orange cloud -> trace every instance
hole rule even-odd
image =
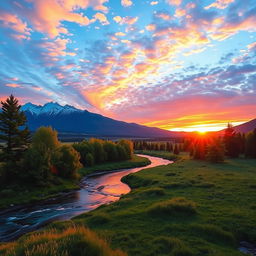
[[[158,1],[153,1],[149,3],[151,4],[149,5],[153,5],[151,6],[156,5],[158,4]]]
[[[10,13],[4,12],[0,12],[0,21],[2,21],[2,26],[9,28],[13,30],[17,33],[20,33],[18,34],[13,34],[12,36],[17,39],[29,39],[30,33],[32,31],[31,29],[27,27],[27,23],[24,22],[15,15]]]
[[[167,0],[167,4],[168,3],[171,5],[176,5],[177,6],[181,4],[182,2],[182,0]]]
[[[86,0],[88,1],[80,0],[64,0],[60,1],[54,0],[40,0],[32,1],[34,0],[29,0],[33,5],[33,11],[28,11],[28,18],[31,22],[34,28],[38,31],[42,33],[46,33],[50,38],[56,38],[59,34],[64,33],[64,34],[68,33],[67,29],[62,25],[62,21],[67,21],[76,23],[82,26],[86,26],[90,24],[90,21],[87,17],[80,13],[74,12],[80,8],[85,9],[91,6],[96,10],[102,10],[107,12],[108,8],[103,5],[108,0]],[[103,16],[98,14],[95,18],[107,24],[107,20]]]
[[[5,86],[15,88],[21,88],[23,87],[19,84],[15,83],[9,83],[5,84]]]
[[[231,3],[235,1],[236,0],[217,0],[217,1],[205,7],[205,9],[214,8],[212,7],[220,9],[224,9]]]
[[[97,13],[94,15],[94,19],[99,21],[102,25],[108,25],[109,23],[109,22],[106,16],[102,13]],[[93,20],[90,22],[94,22],[94,20]]]
[[[125,7],[128,7],[132,5],[134,3],[130,0],[121,0],[121,4]]]

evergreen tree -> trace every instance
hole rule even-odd
[[[179,148],[177,144],[175,144],[174,148],[173,153],[177,155],[179,154]]]
[[[26,125],[26,117],[24,112],[20,111],[21,105],[18,104],[18,100],[12,94],[5,101],[1,101],[2,107],[2,111],[0,114],[0,139],[4,141],[6,145],[2,146],[3,149],[4,159],[8,161],[15,162],[20,159],[22,154],[27,147],[29,140],[29,131]]]
[[[246,137],[245,154],[246,157],[251,158],[256,158],[256,127],[252,132],[248,133]]]
[[[229,123],[225,131],[224,138],[223,138],[226,151],[226,155],[233,158],[237,158],[238,157],[240,152],[240,148],[238,140],[238,138],[236,135],[236,133],[232,125]]]
[[[224,160],[224,147],[220,139],[215,139],[210,143],[208,144],[207,149],[206,160],[214,163],[223,162]]]

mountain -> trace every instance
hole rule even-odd
[[[246,133],[251,131],[255,129],[256,127],[256,119],[252,119],[254,120],[251,120],[247,122],[240,125],[234,127],[235,131],[237,132]]]
[[[149,127],[133,123],[129,123],[112,119],[98,114],[92,113],[86,110],[81,110],[69,105],[62,106],[57,103],[51,102],[41,106],[35,105],[31,103],[24,104],[21,108],[25,113],[27,115],[29,130],[34,131],[41,126],[50,126],[57,130],[60,134],[61,133],[84,134],[88,136],[102,136],[145,137],[178,137],[182,136],[182,133],[169,131],[157,128]]]

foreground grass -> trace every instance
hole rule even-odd
[[[24,236],[18,243],[0,244],[0,249],[1,255],[10,256],[54,256],[68,256],[72,255],[77,256],[82,255],[99,256],[126,256],[126,254],[119,250],[112,250],[106,241],[100,238],[93,232],[84,227],[78,227],[74,226],[70,227],[64,231],[57,231],[55,228],[47,232],[44,231],[33,234],[28,237]]]
[[[244,240],[256,242],[256,232],[255,228],[256,218],[255,212],[256,206],[256,160],[249,160],[241,159],[229,160],[221,164],[212,164],[183,158],[173,164],[153,168],[126,176],[123,180],[132,187],[132,191],[113,204],[102,206],[91,212],[86,213],[66,222],[58,222],[51,224],[45,232],[50,236],[39,243],[32,238],[39,232],[25,236],[34,245],[49,241],[53,229],[64,233],[75,225],[82,227],[87,226],[94,231],[109,241],[112,248],[118,248],[132,256],[162,256],[166,255],[177,256],[243,256],[237,249],[239,241]],[[15,246],[14,253],[18,252],[18,248],[22,248],[24,237],[14,243],[1,246]],[[76,238],[70,244],[71,248],[78,243]],[[79,244],[83,249],[87,242],[83,241]],[[28,255],[54,255],[56,254],[27,254]],[[81,249],[76,255],[84,255]],[[4,249],[0,249],[0,255],[9,255],[3,254]],[[61,247],[56,247],[59,253]],[[28,249],[29,253],[33,250]],[[97,255],[105,255],[98,253]]]
[[[11,205],[21,204],[25,203],[29,203],[48,198],[57,196],[60,192],[67,192],[72,190],[79,189],[78,180],[72,180],[62,179],[58,177],[54,177],[53,182],[49,182],[48,186],[44,187],[32,186],[23,186],[25,187],[17,186],[11,186],[0,190],[0,209],[5,208]],[[113,162],[96,165],[92,167],[83,168],[78,171],[81,177],[94,172],[101,171],[106,171],[144,166],[150,164],[150,161],[146,158],[133,155],[132,159],[130,160],[118,162]]]

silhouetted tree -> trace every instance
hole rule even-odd
[[[223,139],[226,151],[227,152],[225,152],[227,156],[234,158],[238,157],[240,152],[239,147],[239,143],[237,138],[236,133],[232,125],[229,123],[225,131],[225,133]]]
[[[248,133],[246,137],[245,154],[246,157],[252,158],[256,158],[256,127],[252,132]]]
[[[214,163],[223,162],[224,160],[224,150],[225,152],[224,146],[220,139],[215,139],[210,143],[208,144],[207,149],[206,160]]]
[[[179,148],[177,144],[175,144],[174,148],[173,153],[177,155],[179,154]]]
[[[0,112],[0,139],[6,143],[2,146],[3,154],[3,159],[8,161],[15,162],[20,159],[29,142],[29,131],[26,125],[27,120],[24,112],[20,111],[21,106],[18,102],[18,99],[12,95],[5,100],[7,101],[1,101],[2,107],[2,112]]]

